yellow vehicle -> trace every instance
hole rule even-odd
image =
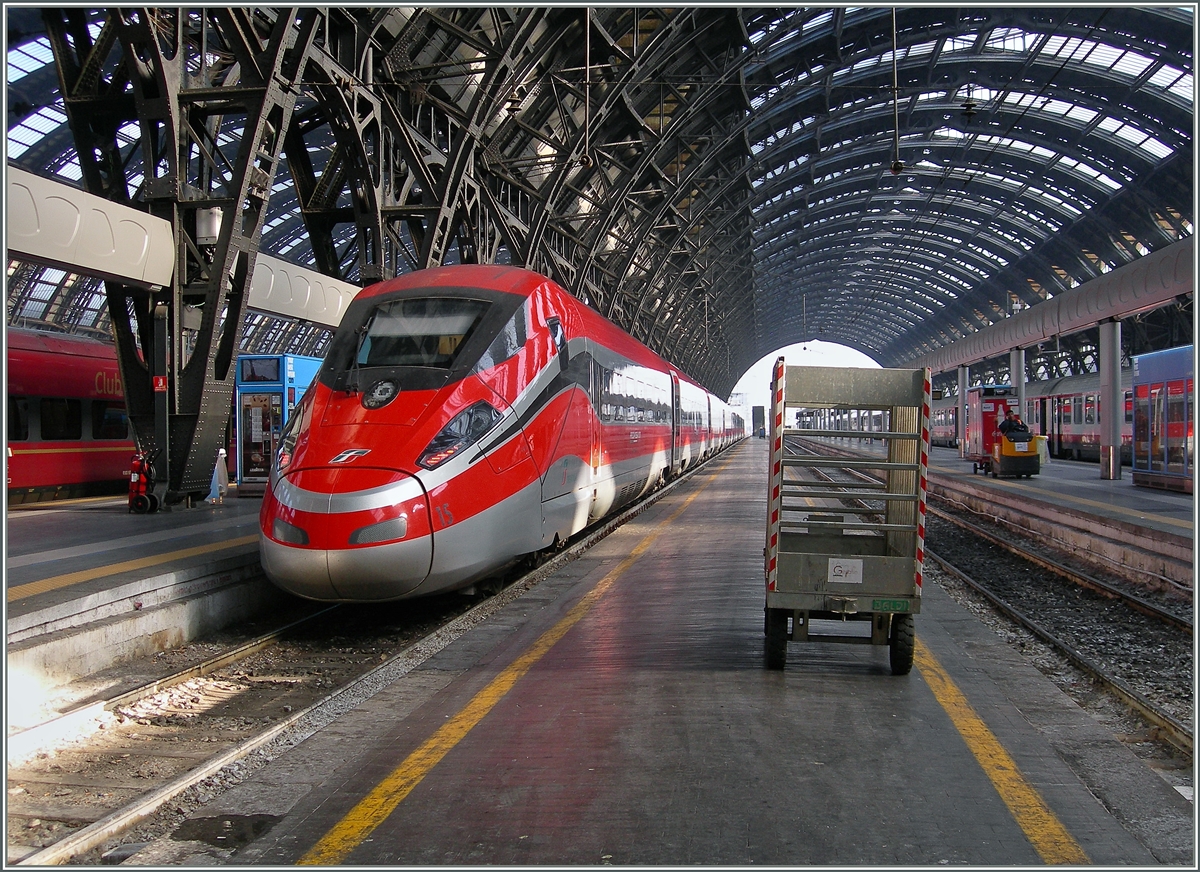
[[[992,445],[992,454],[991,471],[993,477],[1029,477],[1040,473],[1040,459],[1036,438],[1029,430],[1022,427],[1003,434],[997,433]]]

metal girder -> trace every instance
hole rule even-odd
[[[311,7],[312,35],[283,142],[278,176],[261,208],[263,250],[357,284],[442,262],[501,260],[544,271],[719,393],[728,390],[747,366],[780,346],[819,335],[864,350],[884,365],[932,351],[1193,233],[1193,10],[1162,7],[913,7],[896,9],[896,93],[892,89],[892,8],[880,7],[734,9],[714,7],[467,7]],[[64,86],[59,89],[81,147],[68,149],[60,132],[29,144],[20,164],[41,172],[68,171],[77,159],[85,188],[168,212],[155,167],[169,164],[169,151],[193,141],[197,165],[238,162],[223,136],[247,123],[198,93],[201,109],[187,129],[160,120],[173,98],[154,41],[117,29],[122,13],[80,9],[55,12]],[[255,45],[280,13],[250,8],[219,11],[136,10],[169,44],[175,19],[193,22],[180,45],[214,45],[210,71],[248,106],[257,99],[241,82],[241,67],[260,63],[226,48]],[[9,314],[70,324],[67,310],[83,304],[82,329],[103,329],[84,291],[64,282],[44,308],[41,272],[15,270]],[[35,84],[47,75],[34,68],[9,83],[9,127],[46,124]],[[246,329],[247,342],[321,348],[323,337],[254,315]],[[151,298],[116,289],[117,334],[149,336]],[[1088,364],[1088,339],[1063,338],[1063,355],[1036,357],[1038,368]],[[37,16],[16,8],[9,15],[9,35],[27,40]],[[184,196],[169,216],[188,230],[193,201]],[[1170,316],[1148,336],[1180,335]],[[889,172],[897,152],[904,171]]]
[[[153,294],[109,281],[106,290],[130,418],[139,448],[158,452],[158,488],[168,504],[206,493],[218,446],[223,445],[232,401],[233,360],[240,345],[248,278],[252,272],[264,215],[313,30],[314,16],[293,10],[120,8],[110,11],[93,40],[83,15],[72,9],[45,10],[45,19],[55,53],[66,110],[74,133],[86,190],[121,203],[137,202],[172,224],[179,252],[174,281],[169,294]],[[125,155],[117,132],[135,122],[142,133],[136,149]],[[200,310],[200,329],[185,337],[184,309]],[[166,390],[153,386],[152,376],[161,370],[167,377]],[[168,324],[168,332],[155,334],[156,309]]]

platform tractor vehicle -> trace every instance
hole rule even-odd
[[[745,422],[724,403],[545,276],[510,266],[460,265],[418,271],[366,288],[349,305],[315,379],[281,432],[260,512],[260,554],[265,573],[274,584],[301,597],[327,601],[387,601],[471,587],[524,557],[562,545],[577,532],[741,438]]]
[[[972,461],[972,471],[989,473],[994,477],[1028,477],[1040,473],[1040,462],[1038,446],[1035,435],[1025,426],[1003,434],[1000,428],[1009,410],[1019,413],[1016,390],[1008,385],[983,385],[969,388],[967,398],[967,420],[964,459]]]
[[[765,657],[767,668],[782,669],[786,664],[788,642],[842,642],[888,646],[892,674],[908,674],[913,666],[916,616],[921,606],[930,418],[930,370],[788,367],[780,357],[773,370],[770,418],[767,534],[765,552]],[[880,422],[862,436],[872,447],[854,456],[829,457],[807,450],[803,444],[845,440],[849,431],[821,427],[835,418],[820,411],[834,409]],[[804,422],[811,426],[784,428],[785,420]]]

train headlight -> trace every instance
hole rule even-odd
[[[272,528],[272,535],[277,541],[295,545],[306,545],[310,542],[307,533],[302,529],[279,518],[274,518]]]
[[[404,538],[407,532],[407,517],[401,517],[375,523],[354,531],[349,538],[350,544],[371,544]]]
[[[483,400],[475,403],[455,416],[429,444],[416,463],[430,471],[439,466],[477,442],[503,418],[502,413]]]

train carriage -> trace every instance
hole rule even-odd
[[[260,550],[266,575],[283,589],[316,600],[353,601],[391,600],[466,587],[526,554],[554,547],[597,520],[701,460],[724,441],[713,432],[712,411],[728,409],[671,365],[543,276],[513,267],[463,265],[416,272],[364,289],[348,308],[315,381],[283,432],[260,515]]]
[[[81,337],[15,328],[6,329],[7,356],[7,493],[9,504],[15,504],[119,492],[127,488],[130,463],[134,448],[128,426],[122,384],[113,345]]]
[[[1133,447],[1132,470],[1134,484],[1193,493],[1194,457],[1194,348],[1190,345],[1134,357],[1132,382],[1133,404]]]

